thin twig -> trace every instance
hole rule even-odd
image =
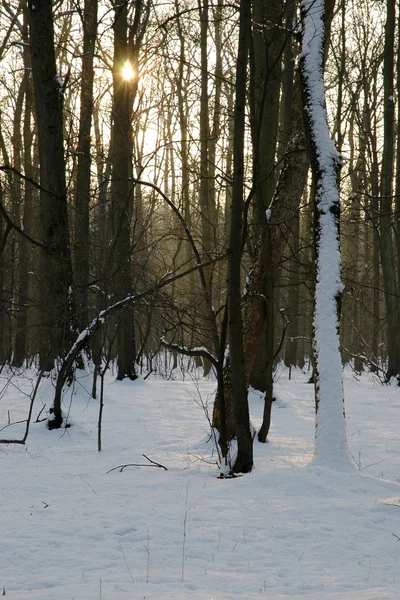
[[[46,420],[46,416],[44,419],[39,420],[40,416],[45,408],[46,406],[46,404],[44,404],[37,416],[35,422],[36,423],[42,422]]]
[[[143,454],[143,457],[147,459],[149,462],[158,467],[162,468],[167,471],[168,469],[164,466],[150,459],[147,455]],[[147,466],[149,466],[148,464]]]
[[[0,431],[2,431],[7,428],[11,426],[13,426],[17,424],[25,423],[26,421],[26,419],[21,420],[13,422],[10,422],[10,419],[8,414],[8,418],[9,422],[7,424],[0,428]]]
[[[41,380],[43,375],[43,371],[41,371],[38,377],[32,394],[30,398],[31,398],[30,406],[28,416],[26,420],[26,426],[24,435],[22,439],[16,439],[10,440],[4,439],[0,439],[0,444],[11,444],[11,443],[24,445],[28,436],[30,425],[33,408],[34,403]]]
[[[84,483],[93,491],[96,496],[97,496],[97,494],[94,488],[80,475],[79,476]]]
[[[130,576],[133,583],[135,583],[130,569],[126,559],[125,554],[123,548],[121,544],[121,542],[119,542],[120,547],[122,552],[125,563]]]
[[[187,525],[188,505],[188,491],[189,485],[188,483],[186,488],[185,505],[185,510],[183,526],[183,531],[182,552],[182,581],[184,581],[184,570],[185,556],[186,534]]]

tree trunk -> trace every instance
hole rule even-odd
[[[241,305],[241,280],[240,275],[242,246],[241,242],[243,211],[244,144],[246,85],[247,62],[249,41],[250,16],[251,0],[241,0],[240,7],[240,26],[236,73],[235,127],[234,132],[234,168],[232,198],[231,221],[228,260],[228,327],[230,354],[230,363],[232,383],[232,403],[234,424],[238,447],[237,457],[233,468],[234,472],[250,472],[253,465],[253,441],[251,437],[247,387],[244,363],[243,340]]]
[[[287,308],[289,322],[288,326],[284,357],[285,366],[296,366],[299,364],[298,349],[298,345],[300,330],[299,324],[300,316],[300,291],[299,287],[300,281],[300,219],[299,208],[293,219],[293,226],[292,243],[290,246],[290,257],[288,281],[289,286]]]
[[[267,2],[263,0],[254,0],[252,8],[253,27],[252,32],[251,75],[251,88],[250,92],[254,172],[255,182],[256,206],[254,214],[254,224],[258,230],[265,221],[265,211],[270,205],[273,197],[275,186],[275,175],[274,170],[276,159],[276,152],[279,116],[279,101],[281,74],[281,59],[285,45],[282,23],[284,12],[282,0],[275,0]]]
[[[271,238],[270,242],[271,254],[270,263],[274,280],[278,275],[282,257],[291,229],[290,225],[297,208],[305,186],[309,165],[309,155],[305,146],[304,129],[302,120],[300,86],[297,80],[294,90],[294,100],[292,114],[292,131],[285,158],[273,199],[269,228]],[[242,306],[243,318],[243,338],[246,384],[249,385],[255,357],[265,325],[266,316],[265,283],[262,249],[260,242],[256,248],[253,265],[248,277],[248,282]],[[229,439],[234,438],[234,430],[233,421],[229,418],[232,413],[231,405],[232,383],[229,377],[229,370],[225,368],[224,377],[225,402],[227,421],[227,434]],[[213,425],[219,428],[218,402],[214,402]]]
[[[203,251],[207,259],[210,257],[212,242],[212,227],[214,219],[213,208],[210,201],[209,160],[209,139],[210,135],[209,126],[208,74],[208,20],[209,8],[208,4],[209,0],[202,0],[200,10],[200,25],[201,69],[200,119],[200,207],[202,234],[202,241]]]
[[[132,291],[131,244],[131,220],[133,204],[133,187],[130,181],[133,143],[132,145],[132,81],[123,79],[122,70],[129,58],[128,47],[128,9],[127,4],[115,6],[114,36],[113,105],[112,149],[111,153],[112,169],[111,195],[112,199],[112,221],[113,235],[112,250],[113,266],[116,271],[114,292],[117,299],[122,299]],[[117,356],[118,370],[117,379],[136,379],[135,366],[134,320],[133,310],[130,306],[118,315],[117,326]]]
[[[28,242],[25,238],[21,237],[19,241],[19,289],[18,293],[19,307],[17,314],[14,356],[14,365],[21,367],[25,358],[27,358],[27,335],[28,313],[28,303],[30,286],[29,277],[32,261],[30,249]],[[32,150],[33,134],[31,124],[33,98],[31,82],[27,78],[25,93],[25,107],[23,123],[23,144],[24,152],[23,157],[24,173],[27,178],[33,179],[32,162]],[[22,222],[24,231],[30,234],[32,233],[32,214],[33,210],[32,201],[32,186],[26,181],[24,189],[24,209]],[[25,6],[23,14],[23,30],[22,34],[24,42],[23,56],[24,62],[24,67],[28,73],[30,66],[28,24],[28,18],[27,9]]]
[[[392,234],[392,208],[394,133],[395,117],[394,104],[394,59],[395,25],[395,0],[387,0],[387,17],[385,31],[384,69],[383,73],[384,93],[384,143],[381,167],[379,221],[381,261],[386,310],[387,328],[387,346],[388,362],[386,376],[387,382],[392,377],[396,377],[400,381],[400,303],[398,292],[395,251]]]
[[[325,5],[324,0],[302,0],[303,44],[302,58],[300,63],[304,104],[304,115],[312,165],[315,195],[314,204],[316,278],[315,292],[314,331],[314,349],[316,385],[316,427],[315,454],[317,463],[338,468],[345,468],[349,463],[346,436],[341,358],[339,344],[339,319],[340,297],[342,289],[339,238],[339,227],[340,207],[338,181],[340,158],[329,133],[325,103],[324,79]]]
[[[40,218],[43,243],[50,249],[42,253],[41,262],[40,285],[40,370],[49,371],[53,368],[55,359],[62,356],[68,345],[71,335],[72,270],[71,263],[63,141],[62,97],[63,93],[60,77],[56,70],[53,34],[52,0],[30,1],[29,6],[31,63],[32,67],[39,146],[40,170]],[[53,426],[60,426],[62,420],[61,407],[54,407],[55,415]]]
[[[79,138],[77,151],[78,157],[76,183],[75,214],[74,265],[75,265],[74,274],[76,286],[76,303],[78,314],[78,324],[81,331],[88,322],[88,294],[89,272],[89,216],[91,169],[91,128],[93,109],[93,87],[94,69],[93,65],[95,45],[97,32],[97,0],[85,0],[82,25],[84,33],[83,46],[80,113]]]

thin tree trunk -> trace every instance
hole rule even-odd
[[[27,358],[27,347],[28,303],[30,287],[30,275],[32,260],[30,249],[27,240],[21,236],[19,244],[19,257],[20,261],[19,278],[19,290],[18,294],[19,302],[19,309],[17,315],[14,358],[14,362],[16,366],[22,366],[24,359]],[[25,108],[23,124],[24,169],[24,173],[27,178],[33,179],[32,158],[32,151],[33,133],[31,125],[32,109],[33,104],[32,85],[28,79],[26,86],[25,95]],[[24,231],[28,233],[32,233],[33,207],[33,203],[32,186],[26,181],[24,189],[24,201],[23,224]],[[23,51],[24,63],[24,67],[28,73],[30,68],[28,27],[27,18],[28,20],[27,10],[25,7],[23,15],[23,33],[24,47]]]
[[[300,329],[299,327],[300,291],[299,287],[300,279],[300,215],[298,209],[296,214],[293,219],[293,230],[291,238],[292,242],[290,246],[290,254],[291,260],[289,264],[288,286],[289,284],[287,308],[289,321],[285,348],[284,361],[286,366],[295,366],[299,363],[298,350],[298,345]]]
[[[214,217],[210,199],[209,160],[209,139],[210,135],[209,126],[208,74],[208,33],[209,9],[208,0],[201,0],[200,13],[200,26],[201,30],[200,34],[201,38],[200,42],[201,50],[201,84],[200,109],[200,206],[202,233],[203,254],[209,259],[212,245],[212,228]]]
[[[75,214],[75,252],[74,261],[75,267],[74,274],[76,286],[76,302],[78,313],[78,319],[79,329],[83,329],[88,322],[88,294],[89,272],[89,216],[91,169],[91,130],[93,107],[94,54],[97,31],[97,0],[85,0],[82,23],[84,32],[82,65],[79,139],[77,151],[78,157],[76,183]]]

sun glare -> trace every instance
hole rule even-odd
[[[135,74],[133,69],[132,66],[129,61],[126,61],[122,69],[122,75],[125,80],[128,81],[134,78]]]

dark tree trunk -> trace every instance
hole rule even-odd
[[[236,461],[233,468],[234,472],[250,472],[253,465],[253,442],[250,429],[250,422],[243,347],[243,336],[241,306],[241,277],[240,279],[243,214],[244,141],[245,123],[246,79],[249,39],[250,17],[251,0],[241,0],[240,7],[240,26],[236,73],[235,127],[234,132],[234,166],[230,234],[228,260],[228,328],[230,351],[230,363],[232,382],[232,402],[234,426],[238,445],[238,451]]]
[[[306,182],[309,165],[309,157],[305,144],[301,107],[300,85],[297,80],[294,90],[294,101],[292,115],[292,131],[285,158],[273,200],[269,229],[271,254],[270,266],[272,270],[273,279],[277,278],[283,253],[286,246],[286,240],[290,233],[290,224],[296,212]],[[252,269],[249,275],[249,281],[242,306],[243,316],[243,339],[246,381],[246,385],[249,385],[254,362],[266,321],[265,282],[262,247],[260,242],[256,248]],[[229,439],[234,438],[231,403],[232,384],[227,369],[224,374],[225,390],[225,401],[227,421],[227,434]],[[214,405],[213,423],[218,428],[219,424],[218,409],[218,401]]]
[[[281,60],[285,42],[281,26],[284,13],[282,0],[270,2],[256,0],[253,5],[253,18],[256,24],[253,28],[253,78],[252,76],[254,103],[252,129],[255,181],[255,202],[254,221],[257,231],[261,233],[261,248],[264,278],[265,324],[264,336],[265,358],[263,369],[265,393],[263,421],[258,437],[260,442],[265,442],[270,426],[273,391],[274,325],[274,279],[273,275],[270,220],[266,216],[266,210],[271,208],[275,185],[275,169],[278,125],[279,121],[279,99],[281,75]],[[259,23],[264,24],[260,30]]]
[[[398,292],[395,251],[392,230],[392,201],[393,179],[394,141],[395,111],[394,106],[394,54],[395,32],[395,0],[387,0],[387,17],[385,29],[385,42],[383,80],[384,86],[384,143],[381,168],[379,222],[381,259],[387,323],[387,343],[388,363],[386,377],[388,381],[393,377],[397,377],[400,383],[400,302]]]
[[[129,180],[132,168],[132,153],[133,149],[131,120],[132,116],[132,80],[124,80],[121,69],[129,58],[128,45],[128,8],[127,4],[115,6],[114,37],[113,97],[113,120],[111,157],[112,163],[112,174],[111,195],[112,199],[113,255],[113,264],[116,271],[115,282],[115,294],[117,299],[121,299],[132,292],[131,239],[131,220],[133,205],[133,186]],[[118,370],[117,379],[136,379],[135,364],[134,321],[133,309],[129,307],[119,315],[117,323],[117,356]]]
[[[19,290],[18,294],[19,304],[19,309],[17,315],[14,357],[14,362],[16,366],[22,366],[23,362],[27,357],[27,345],[28,303],[30,287],[29,274],[32,262],[30,247],[27,240],[21,236],[19,243]],[[23,141],[24,153],[23,157],[24,173],[27,178],[33,179],[32,158],[32,151],[33,133],[31,123],[33,99],[31,82],[27,78],[25,93],[25,109],[23,123]],[[26,181],[24,191],[23,227],[25,232],[32,233],[33,203],[32,186]],[[23,33],[24,47],[23,51],[24,63],[24,67],[28,73],[30,66],[28,24],[27,8],[25,8],[23,15]]]
[[[286,366],[296,366],[299,364],[298,345],[300,330],[299,324],[300,318],[300,290],[299,286],[300,282],[300,242],[299,238],[300,234],[300,215],[298,209],[296,214],[293,219],[293,232],[291,238],[292,242],[290,246],[290,256],[291,260],[289,268],[288,282],[289,284],[287,309],[289,322],[285,347],[284,361]]]
[[[29,1],[30,37],[30,44],[36,115],[39,143],[40,175],[40,220],[43,243],[50,249],[46,252],[42,252],[40,276],[40,370],[49,371],[53,368],[55,359],[62,356],[68,345],[71,335],[72,274],[70,248],[63,141],[62,99],[63,95],[62,83],[56,68],[53,34],[52,1],[48,0],[34,1]],[[55,417],[54,424],[59,427],[62,420],[61,409],[58,405],[54,410]]]
[[[81,331],[88,322],[88,293],[89,271],[89,216],[90,194],[91,164],[91,128],[93,109],[93,87],[94,69],[93,65],[97,28],[97,0],[85,0],[82,25],[84,33],[83,46],[80,113],[79,138],[77,151],[78,155],[76,186],[75,211],[74,262],[75,267],[74,274],[76,286],[76,303],[78,314],[78,324]]]

